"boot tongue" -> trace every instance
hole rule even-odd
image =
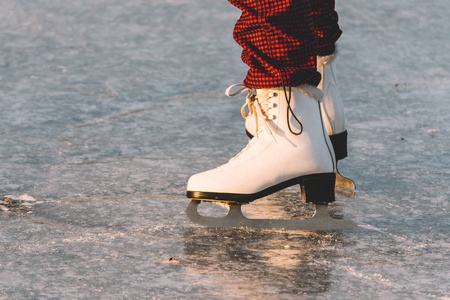
[[[256,129],[256,134],[258,134],[260,130],[259,128],[262,124],[262,128],[270,135],[271,135],[276,143],[276,140],[271,127],[270,121],[274,120],[278,117],[273,114],[269,114],[268,112],[271,108],[275,108],[277,105],[270,100],[276,97],[277,93],[272,90],[268,89],[257,89],[257,93],[255,99],[256,100],[254,104],[256,115],[255,113]]]

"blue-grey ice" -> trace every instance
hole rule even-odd
[[[247,69],[240,59],[240,49],[231,36],[239,12],[226,1],[193,0],[89,0],[69,1],[42,0],[0,0],[0,299],[331,299],[450,299],[450,217],[449,212],[450,184],[450,79],[449,0],[337,1],[343,35],[339,42],[338,78],[345,103],[349,128],[349,157],[340,163],[341,173],[355,180],[358,189],[353,198],[339,194],[332,209],[334,216],[352,220],[360,226],[357,230],[325,232],[209,228],[193,224],[186,217],[185,185],[190,175],[224,163],[248,143],[239,111],[244,99],[228,99],[223,92],[229,85],[241,82]],[[302,219],[310,217],[313,208],[302,203],[298,188],[291,188],[244,206],[244,213],[253,218]],[[203,214],[224,215],[223,207],[202,204]]]

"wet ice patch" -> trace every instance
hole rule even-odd
[[[31,196],[26,194],[21,194],[23,195],[8,195],[4,196],[6,197],[13,200],[17,201],[30,202],[36,202],[36,200],[35,198]]]
[[[0,197],[0,211],[24,211],[28,212],[32,206],[36,203],[36,199],[33,197],[27,194],[23,194],[21,195],[8,195]]]

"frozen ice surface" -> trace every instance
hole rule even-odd
[[[450,165],[449,115],[450,77],[448,0],[338,1],[337,6],[344,34],[339,42],[339,80],[346,107],[350,138],[350,156],[340,164],[341,172],[355,180],[359,189],[353,198],[339,195],[332,212],[359,223],[360,230],[336,232],[306,232],[205,228],[190,223],[185,216],[185,185],[190,175],[225,162],[247,143],[239,110],[243,100],[227,99],[222,93],[228,85],[241,81],[246,71],[231,32],[239,12],[226,1],[155,0],[105,1],[0,0],[0,197],[0,299],[89,298],[220,299],[450,299],[449,199]],[[246,214],[260,218],[306,218],[312,209],[301,202],[297,188],[291,188],[245,206]],[[203,205],[204,213],[223,214],[222,207]]]

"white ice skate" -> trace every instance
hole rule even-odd
[[[319,89],[306,85],[293,88],[274,88],[254,91],[241,85],[235,85],[226,90],[230,94],[231,88],[239,86],[240,90],[232,95],[248,91],[247,102],[250,112],[254,113],[255,135],[244,149],[227,163],[217,168],[193,176],[189,179],[186,196],[192,200],[187,211],[188,217],[194,222],[210,226],[230,227],[278,228],[305,230],[348,229],[357,227],[350,221],[332,219],[327,212],[327,205],[335,200],[335,174],[336,168],[334,152],[322,120],[320,102],[323,96]],[[309,220],[253,220],[245,218],[240,211],[240,206],[295,184],[300,184],[303,201],[315,204],[317,209],[316,216]],[[224,218],[211,218],[200,216],[196,210],[200,201],[216,201],[230,203],[230,213]]]

